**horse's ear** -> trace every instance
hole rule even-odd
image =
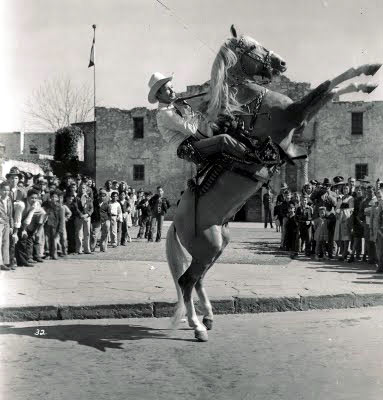
[[[231,25],[230,31],[231,31],[233,37],[236,38],[237,38],[237,33],[235,28],[234,25]]]

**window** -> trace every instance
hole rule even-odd
[[[368,164],[356,164],[355,167],[355,176],[357,180],[362,179],[364,179],[365,176],[368,176]]]
[[[362,135],[363,133],[363,112],[352,112],[352,120],[351,133],[354,135]]]
[[[136,181],[144,181],[145,179],[145,166],[143,165],[134,165],[133,168],[133,180]]]
[[[144,121],[143,117],[135,117],[134,119],[133,117],[134,129],[134,137],[135,139],[144,137]]]
[[[29,149],[30,154],[38,154],[38,150],[37,146],[33,145],[31,145],[30,144]]]

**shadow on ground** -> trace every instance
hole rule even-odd
[[[383,274],[376,274],[376,266],[373,264],[368,264],[364,262],[354,262],[352,263],[342,262],[338,260],[326,260],[324,266],[322,261],[313,261],[308,268],[317,270],[317,272],[334,272],[342,274],[346,274],[353,273],[361,276],[354,280],[353,283],[366,284],[383,284]]]
[[[63,342],[70,341],[74,341],[81,345],[92,347],[98,350],[105,352],[107,348],[114,349],[122,349],[123,343],[117,341],[150,339],[169,340],[196,341],[192,339],[175,338],[170,336],[173,330],[161,329],[154,329],[137,325],[107,325],[81,324],[77,325],[74,324],[70,325],[44,325],[25,327],[20,327],[9,325],[0,326],[0,335],[14,335],[29,336],[38,339],[46,340],[47,339],[55,339]],[[46,333],[43,335],[37,335],[37,329],[41,332]]]

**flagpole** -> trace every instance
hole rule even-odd
[[[96,182],[96,154],[97,156],[96,147],[96,142],[97,144],[96,135],[96,73],[95,52],[95,47],[94,49],[94,54],[93,52],[94,60],[93,70],[94,72],[93,76],[94,92],[94,178]],[[96,24],[93,24],[92,27],[94,31],[93,44],[94,48],[95,46]]]

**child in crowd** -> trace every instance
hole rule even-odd
[[[30,267],[37,262],[43,263],[43,260],[40,255],[40,240],[41,236],[39,232],[44,231],[44,225],[46,218],[46,213],[40,203],[38,191],[32,188],[28,192],[26,206],[23,212],[21,223],[21,227],[18,236],[19,240],[16,244],[16,254],[17,264],[20,266],[26,266]]]
[[[100,189],[99,193],[96,200],[94,202],[94,212],[92,215],[92,229],[91,246],[91,250],[94,251],[97,245],[97,241],[101,233],[100,244],[100,252],[106,252],[107,250],[108,238],[110,229],[111,213],[110,215],[109,197],[107,191],[104,189]]]
[[[67,240],[67,254],[74,254],[76,251],[76,242],[75,237],[76,233],[75,224],[75,217],[78,213],[77,207],[75,201],[75,195],[71,192],[65,194],[64,199],[64,205],[71,213],[70,217],[66,219],[65,223]]]
[[[118,222],[122,222],[122,212],[120,204],[118,201],[118,192],[114,191],[111,194],[111,200],[109,206],[111,218],[110,221],[111,244],[113,248],[117,247],[118,245],[117,236],[118,238]]]
[[[125,246],[127,242],[131,242],[131,238],[129,232],[129,227],[131,227],[131,208],[129,200],[126,198],[126,194],[123,190],[119,195],[119,203],[121,207],[122,215],[122,220],[118,224],[118,243]]]
[[[62,217],[63,219],[61,207],[59,203],[59,193],[56,191],[51,191],[50,194],[50,200],[44,202],[43,207],[47,215],[47,219],[44,228],[45,234],[47,238],[48,248],[50,258],[54,260],[58,260],[57,253],[57,241],[62,233],[63,226]]]
[[[315,260],[318,260],[324,257],[327,246],[328,238],[328,220],[326,217],[326,207],[322,206],[319,209],[319,215],[314,221],[314,228],[315,232],[314,235],[314,239],[316,243],[315,252]]]
[[[285,240],[286,250],[291,252],[291,258],[293,259],[297,257],[299,252],[299,228],[298,221],[296,215],[295,203],[291,200],[288,205],[288,211],[287,220],[285,226]]]
[[[313,209],[308,203],[309,199],[308,195],[303,195],[301,199],[301,204],[298,208],[296,212],[297,218],[299,225],[299,233],[301,244],[301,251],[304,247],[306,257],[311,255],[311,246],[312,234],[311,236],[312,229]]]
[[[57,244],[58,246],[58,253],[60,257],[66,257],[68,253],[67,234],[66,226],[66,222],[71,218],[72,214],[72,213],[68,206],[64,204],[64,194],[61,190],[57,190],[59,197],[59,201],[61,213],[61,226],[59,232],[59,239]]]
[[[151,200],[152,192],[145,192],[145,197],[140,202],[137,207],[141,212],[140,225],[140,226],[137,238],[142,239],[144,234],[145,239],[149,237],[150,226],[151,210],[149,203],[150,198]]]

